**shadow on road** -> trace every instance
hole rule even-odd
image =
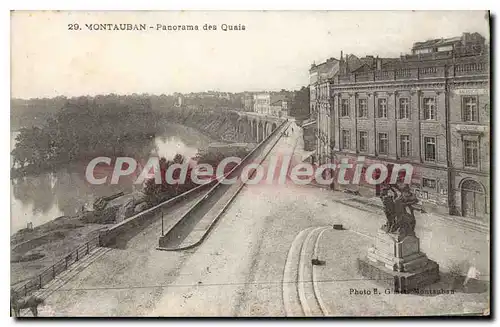
[[[490,287],[490,282],[481,280],[473,279],[469,279],[464,286],[465,276],[458,276],[454,274],[446,273],[440,273],[440,281],[424,288],[422,288],[422,292],[417,295],[424,296],[435,296],[440,295],[439,291],[449,292],[453,291],[456,293],[484,293],[489,291]],[[428,292],[433,291],[435,292]]]

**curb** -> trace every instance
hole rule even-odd
[[[315,244],[319,235],[325,230],[332,227],[318,227],[309,232],[301,247],[301,252],[298,264],[298,281],[297,285],[300,303],[301,303],[305,316],[312,316],[325,315],[318,300],[317,299],[314,288],[313,267],[311,260],[314,256],[314,245],[312,249],[310,245]],[[312,295],[315,301],[311,301],[308,295]],[[311,242],[314,236],[316,240]],[[311,280],[305,280],[308,276]]]
[[[310,261],[315,257],[320,237],[327,230],[331,229],[331,226],[308,227],[299,232],[291,244],[285,263],[282,282],[283,300],[286,317],[314,317],[330,315],[326,306],[318,291],[317,281],[315,281],[315,268]]]
[[[320,306],[321,310],[325,316],[330,316],[332,315],[328,309],[319,291],[319,287],[317,279],[317,269],[313,264],[312,270],[313,288],[315,297],[318,302]],[[314,258],[318,258],[318,252],[319,242],[323,234],[327,229],[325,229],[321,231],[316,240],[313,252],[313,256]]]
[[[472,231],[481,232],[479,233],[489,234],[491,230],[490,229],[489,225],[476,221],[472,221],[459,216],[446,216],[438,214],[432,212],[431,214],[437,219],[446,223],[448,223],[452,226],[457,227],[466,228]],[[351,207],[361,210],[369,212],[375,212],[383,215],[383,205],[375,203],[371,201],[363,201],[363,197],[347,197],[342,199],[332,199],[336,202]]]
[[[299,232],[293,241],[289,249],[287,257],[285,262],[283,274],[282,287],[283,302],[286,316],[291,317],[303,316],[304,311],[300,303],[298,291],[297,287],[295,285],[298,281],[298,263],[300,259],[300,250],[306,236],[314,227],[309,227]],[[293,265],[293,261],[297,260],[297,266]],[[298,253],[299,257],[296,258]]]

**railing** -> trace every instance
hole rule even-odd
[[[455,75],[471,75],[485,73],[487,72],[487,65],[484,63],[481,62],[477,63],[471,63],[455,65],[454,68]]]
[[[376,71],[375,74],[375,80],[394,80],[394,71],[390,70],[386,71]]]
[[[444,67],[425,67],[423,68],[419,68],[419,77],[425,78],[428,77],[443,77],[445,76],[445,72]]]
[[[360,82],[381,81],[406,80],[410,79],[415,80],[429,78],[440,78],[480,74],[487,74],[489,66],[487,62],[476,62],[472,63],[464,63],[452,65],[448,65],[413,68],[408,68],[389,70],[385,70],[366,72],[335,76],[332,80],[334,84],[348,84]]]
[[[436,67],[424,67],[426,68],[421,68],[420,70],[420,74],[423,75],[431,75],[436,73],[437,71]]]
[[[100,242],[99,235],[78,247],[63,258],[51,266],[41,272],[40,274],[21,285],[13,288],[12,291],[18,296],[23,297],[28,295],[35,291],[40,289],[45,285],[52,281],[56,276],[64,271],[83,258],[90,254],[91,251],[99,246]]]
[[[435,60],[442,59],[447,59],[465,57],[475,56],[482,55],[489,52],[486,46],[478,44],[473,44],[471,45],[457,47],[453,50],[434,52],[430,53],[414,54],[409,54],[401,56],[401,58],[407,61]]]
[[[127,224],[133,224],[136,228],[138,224],[136,219],[155,213],[160,208],[166,205],[174,204],[184,199],[217,183],[217,179],[208,183],[200,185],[165,201],[153,207],[143,211],[123,221],[104,231],[99,232],[98,236],[91,239],[71,252],[51,266],[41,272],[40,274],[21,285],[11,289],[18,296],[26,296],[48,284],[58,275],[89,254],[94,249],[101,246],[106,246],[110,244],[112,239],[119,232],[121,227]]]
[[[403,79],[410,78],[412,75],[412,70],[410,69],[401,69],[399,70],[395,70],[395,78],[398,79]]]

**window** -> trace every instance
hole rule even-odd
[[[425,161],[435,161],[436,159],[436,141],[434,137],[424,137],[424,155]]]
[[[388,154],[388,137],[387,133],[379,133],[378,136],[379,154]]]
[[[387,99],[383,98],[379,99],[378,100],[378,117],[381,118],[387,118]]]
[[[426,188],[436,189],[436,180],[432,179],[424,178],[422,180],[422,186]]]
[[[478,108],[477,97],[464,97],[462,101],[462,120],[466,122],[471,122],[478,121]]]
[[[464,140],[464,157],[465,161],[464,163],[466,167],[477,167],[478,165],[478,142],[476,141],[468,140]]]
[[[410,135],[401,135],[400,138],[400,156],[403,157],[409,157],[411,154],[411,146]]]
[[[410,112],[409,99],[407,98],[400,98],[399,101],[399,118],[402,119],[410,119]]]
[[[350,147],[350,131],[348,130],[342,130],[342,148],[345,149],[349,149]]]
[[[342,99],[341,102],[341,116],[344,117],[348,117],[350,115],[349,104],[349,100],[347,99]]]
[[[360,118],[367,118],[368,116],[368,110],[367,103],[367,99],[359,99],[358,102],[358,113]]]
[[[424,98],[423,101],[424,116],[424,120],[435,120],[436,118],[436,109],[435,98]]]
[[[360,131],[359,134],[359,151],[362,152],[367,152],[368,150],[368,133],[365,131]]]

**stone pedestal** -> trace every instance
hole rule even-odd
[[[380,283],[395,290],[395,292],[410,292],[415,289],[423,287],[434,283],[439,280],[439,267],[437,263],[427,258],[425,254],[420,252],[419,239],[415,236],[407,236],[401,239],[399,236],[379,230],[374,247],[369,248],[367,258],[362,259],[358,259],[358,271],[365,277],[375,280]]]

